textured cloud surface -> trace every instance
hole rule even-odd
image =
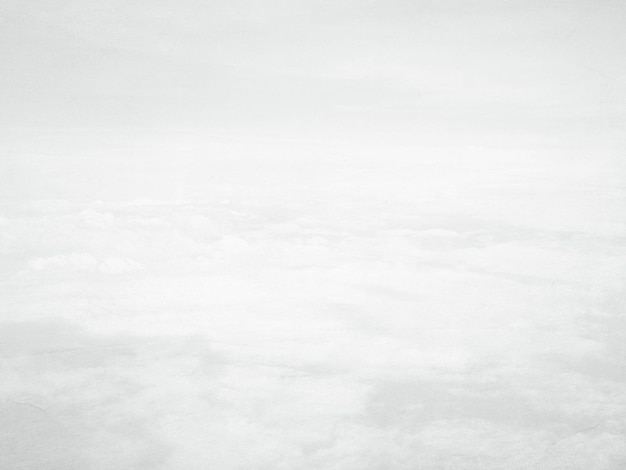
[[[429,178],[412,187],[401,180],[378,189],[363,175],[361,192],[345,183],[342,194],[286,190],[285,194],[263,191],[196,202],[73,203],[60,201],[3,205],[1,223],[0,424],[0,468],[5,469],[294,469],[622,469],[626,463],[626,364],[623,333],[626,256],[623,190],[594,187],[593,175],[561,172],[547,185],[527,171],[496,174],[476,170],[448,183]]]

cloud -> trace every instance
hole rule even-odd
[[[119,274],[131,272],[138,271],[142,269],[142,265],[134,260],[126,258],[115,258],[109,257],[102,261],[99,266],[100,271],[109,274]]]
[[[294,200],[289,204],[241,197],[220,202],[52,204],[15,206],[3,213],[4,263],[1,290],[0,358],[3,374],[0,404],[3,466],[41,468],[136,468],[172,470],[180,468],[387,468],[490,467],[529,468],[537,462],[546,468],[594,466],[593,455],[602,455],[598,469],[615,470],[623,460],[623,417],[618,411],[624,402],[619,326],[620,287],[614,278],[624,270],[621,249],[615,239],[590,232],[576,234],[464,213],[426,210],[423,202],[398,204],[380,197],[359,201]]]
[[[51,270],[72,270],[85,271],[94,270],[97,266],[97,259],[88,253],[73,253],[69,255],[58,255],[50,257],[37,258],[29,262],[29,266],[36,271]]]

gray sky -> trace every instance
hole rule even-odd
[[[198,0],[74,0],[36,1],[2,0],[0,7],[0,104],[0,149],[11,172],[28,158],[31,166],[40,167],[37,155],[100,159],[114,151],[144,163],[152,150],[201,153],[220,136],[318,142],[338,141],[357,144],[367,140],[415,145],[435,139],[438,144],[483,145],[504,140],[512,147],[524,143],[597,139],[610,147],[620,145],[620,132],[624,123],[626,68],[626,3],[614,0],[581,1],[437,0],[420,1]]]

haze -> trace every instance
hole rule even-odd
[[[619,1],[418,0],[414,1],[191,1],[0,0],[0,470],[294,470],[485,470],[621,470],[626,467],[626,205],[625,166],[626,3]]]

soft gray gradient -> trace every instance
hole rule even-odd
[[[625,159],[626,4],[620,1],[323,1],[25,1],[0,0],[0,470],[471,470],[623,470],[626,466],[626,171]]]
[[[237,167],[237,173],[256,166],[275,167],[273,158],[290,144],[289,161],[344,153],[360,161],[367,158],[387,160],[393,155],[415,160],[434,158],[419,146],[484,148],[498,159],[511,152],[532,153],[542,158],[562,158],[562,166],[578,156],[587,161],[623,160],[626,99],[626,5],[618,0],[559,1],[493,0],[388,0],[384,1],[236,0],[199,1],[193,0],[56,0],[0,1],[0,140],[2,183],[0,197],[15,200],[49,198],[120,199],[149,197],[159,199],[199,197],[183,179],[197,174],[198,159],[208,175],[237,151],[260,162]],[[466,158],[477,159],[482,152],[473,152]]]

